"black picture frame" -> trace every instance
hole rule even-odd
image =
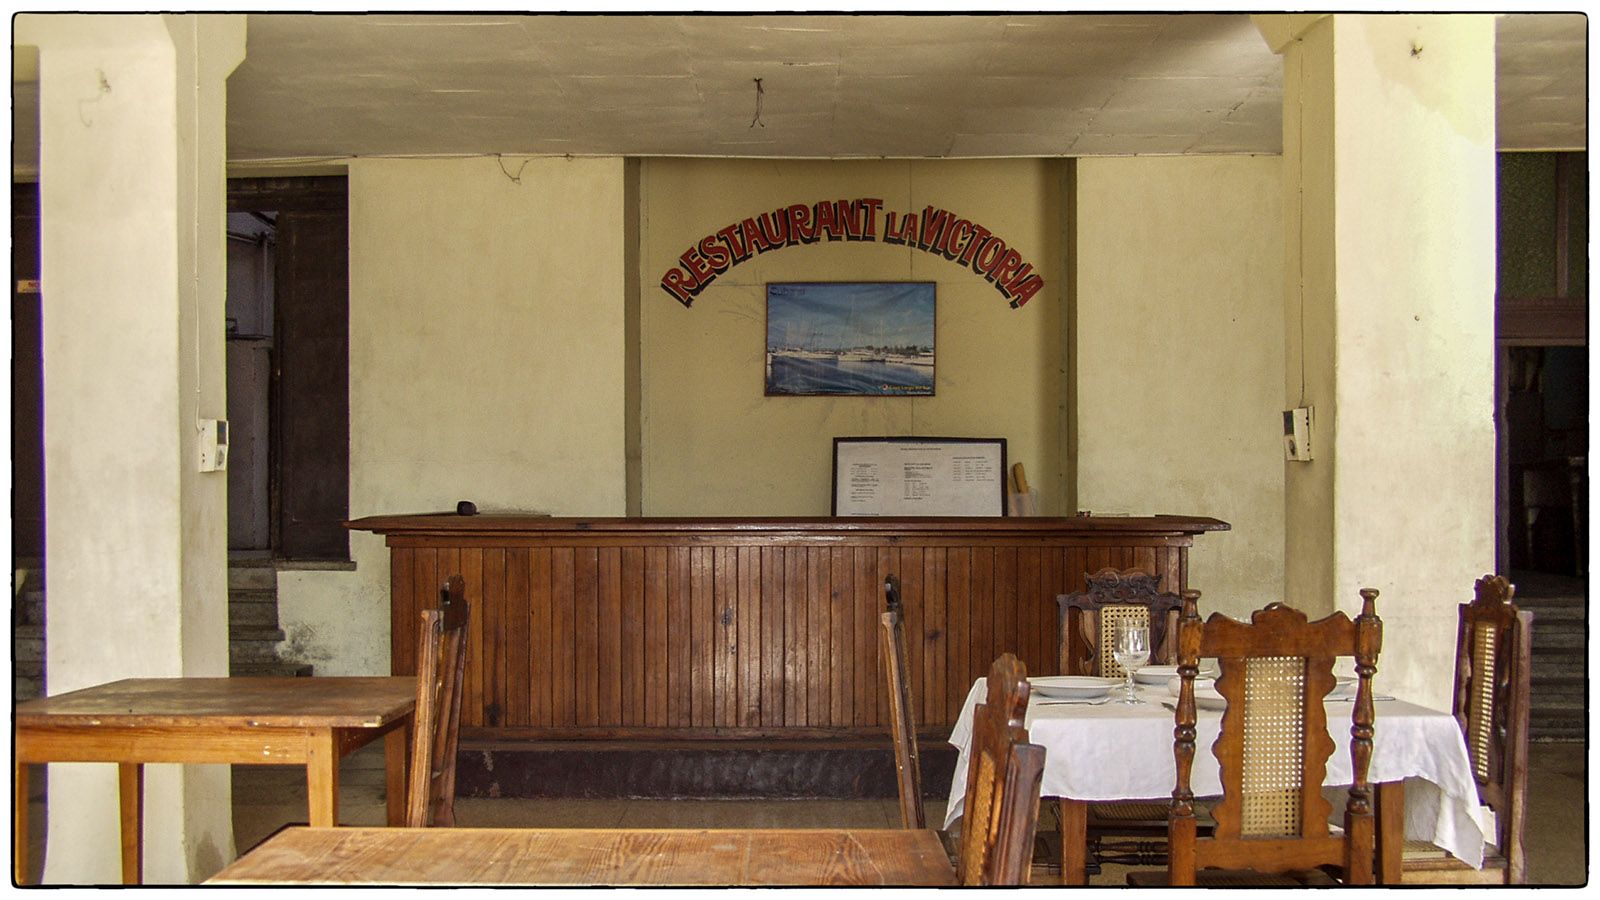
[[[835,282],[771,282],[766,285],[766,316],[763,383],[765,396],[902,397],[932,397],[936,390],[936,282]]]

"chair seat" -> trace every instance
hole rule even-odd
[[[1287,873],[1265,873],[1252,870],[1202,869],[1196,872],[1197,886],[1212,888],[1247,887],[1280,887],[1337,886],[1339,882],[1320,869]],[[1168,885],[1168,876],[1166,871],[1140,871],[1127,874],[1128,885],[1138,887],[1164,887]]]
[[[1482,869],[1475,869],[1443,849],[1425,841],[1405,841],[1402,853],[1402,884],[1504,884],[1507,877],[1507,860],[1491,848],[1486,846]]]

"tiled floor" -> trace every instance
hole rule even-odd
[[[468,827],[728,827],[751,828],[802,827],[896,827],[899,818],[896,800],[685,801],[681,800],[532,800],[461,798],[457,804],[458,823]],[[1530,805],[1526,834],[1531,884],[1586,885],[1588,861],[1587,836],[1586,749],[1582,743],[1534,744],[1531,750]],[[233,770],[234,818],[237,847],[247,849],[286,823],[306,821],[303,775],[296,768],[238,767]],[[383,824],[382,750],[357,752],[342,768],[341,819],[346,824]],[[31,854],[35,881],[41,872],[44,828],[43,781],[36,777],[32,785],[33,845]],[[1122,885],[1127,868],[1108,866],[1092,883]],[[943,802],[929,802],[929,820],[942,822]]]

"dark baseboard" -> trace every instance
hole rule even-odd
[[[893,755],[888,745],[853,742],[679,742],[675,743],[613,742],[503,742],[461,744],[455,785],[458,796],[537,799],[887,799],[897,797]],[[957,754],[949,744],[928,742],[919,746],[924,794],[941,798],[948,790]]]

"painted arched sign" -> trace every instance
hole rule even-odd
[[[679,257],[679,263],[668,269],[659,282],[664,291],[687,306],[723,273],[754,256],[792,246],[828,241],[865,241],[912,247],[945,257],[989,281],[1014,309],[1022,306],[1044,286],[1044,280],[1016,249],[985,227],[945,209],[927,206],[918,214],[882,210],[883,201],[875,197],[850,200],[821,200],[810,205],[794,204],[736,222],[702,237]]]

